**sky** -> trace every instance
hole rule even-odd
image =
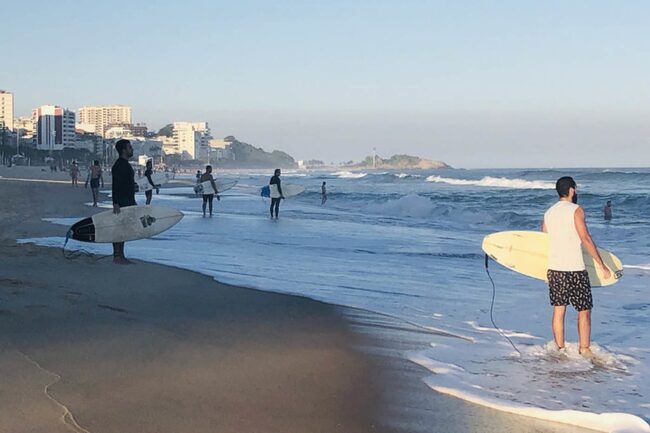
[[[406,1],[171,1],[36,1],[3,3],[0,27],[0,88],[14,93],[16,115],[26,116],[38,105],[53,104],[75,110],[84,105],[130,104],[134,122],[144,122],[153,130],[175,121],[208,121],[214,137],[234,136],[255,146],[286,151],[297,159],[319,159],[329,162],[361,160],[375,148],[381,157],[404,153],[445,161],[455,167],[650,167],[650,1]]]

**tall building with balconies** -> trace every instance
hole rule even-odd
[[[40,150],[61,150],[66,146],[73,146],[75,142],[75,113],[71,111],[58,106],[44,105],[33,110],[33,115],[36,140],[36,148]]]
[[[9,92],[4,90],[0,90],[0,128],[5,127],[13,131],[14,125],[14,101],[13,94]]]
[[[210,135],[210,130],[207,122],[174,122],[173,127],[173,137],[179,153],[181,154],[183,159],[199,159],[208,146],[209,141],[212,137]]]
[[[79,117],[78,122],[81,124],[91,124],[95,125],[95,133],[101,135],[103,138],[106,131],[110,126],[115,125],[132,124],[132,118],[131,107],[122,105],[114,105],[112,106],[87,106],[79,108]]]

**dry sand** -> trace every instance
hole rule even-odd
[[[64,228],[41,221],[43,217],[87,215],[94,211],[82,203],[90,199],[90,191],[64,184],[6,180],[9,173],[21,178],[30,174],[25,167],[0,170],[0,234],[1,265],[0,284],[0,432],[207,432],[365,432],[381,430],[373,426],[376,415],[373,365],[353,347],[358,340],[332,306],[303,298],[262,292],[220,284],[201,274],[142,262],[129,266],[116,266],[111,261],[89,256],[65,259],[60,250],[17,244],[12,239],[30,236],[62,235]]]
[[[421,381],[429,372],[403,359],[403,352],[427,346],[431,337],[398,321],[363,311],[339,308],[300,297],[280,295],[221,284],[208,277],[193,272],[141,262],[131,266],[120,266],[91,255],[65,259],[60,250],[15,243],[18,238],[63,235],[65,228],[42,221],[46,217],[82,217],[98,211],[83,204],[92,200],[90,190],[71,187],[67,173],[49,173],[35,167],[0,167],[0,433],[118,432],[125,433],[281,432],[285,433],[334,432],[578,432],[583,430],[497,412],[434,393]],[[421,345],[408,346],[404,343],[420,333]],[[393,341],[387,341],[381,330],[390,328]],[[409,338],[395,339],[401,329]],[[55,178],[55,182],[37,181]]]

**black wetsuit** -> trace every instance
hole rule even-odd
[[[275,210],[275,216],[277,219],[279,211],[279,207],[282,195],[283,195],[281,187],[281,181],[279,176],[275,175],[271,178],[269,185],[275,184],[281,197],[271,198],[271,202],[270,209],[271,217],[273,217]]]
[[[119,157],[112,167],[112,195],[113,203],[117,204],[121,207],[134,206],[137,204],[135,198],[135,173],[132,167],[126,159]]]

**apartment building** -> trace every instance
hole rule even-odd
[[[131,107],[122,105],[113,105],[111,106],[85,106],[80,108],[79,111],[78,122],[81,124],[90,124],[95,126],[95,133],[104,137],[107,129],[113,125],[117,125],[132,124],[132,117]]]
[[[9,92],[4,90],[0,90],[0,127],[5,127],[11,130],[15,129],[14,128],[14,99],[13,94]]]
[[[212,137],[210,135],[210,130],[207,122],[174,122],[173,127],[173,138],[178,150],[183,159],[200,159],[208,148],[209,141]]]
[[[75,142],[75,113],[71,111],[58,106],[48,105],[44,105],[33,110],[33,119],[36,138],[35,143],[38,150],[61,150],[66,146],[73,146]]]

